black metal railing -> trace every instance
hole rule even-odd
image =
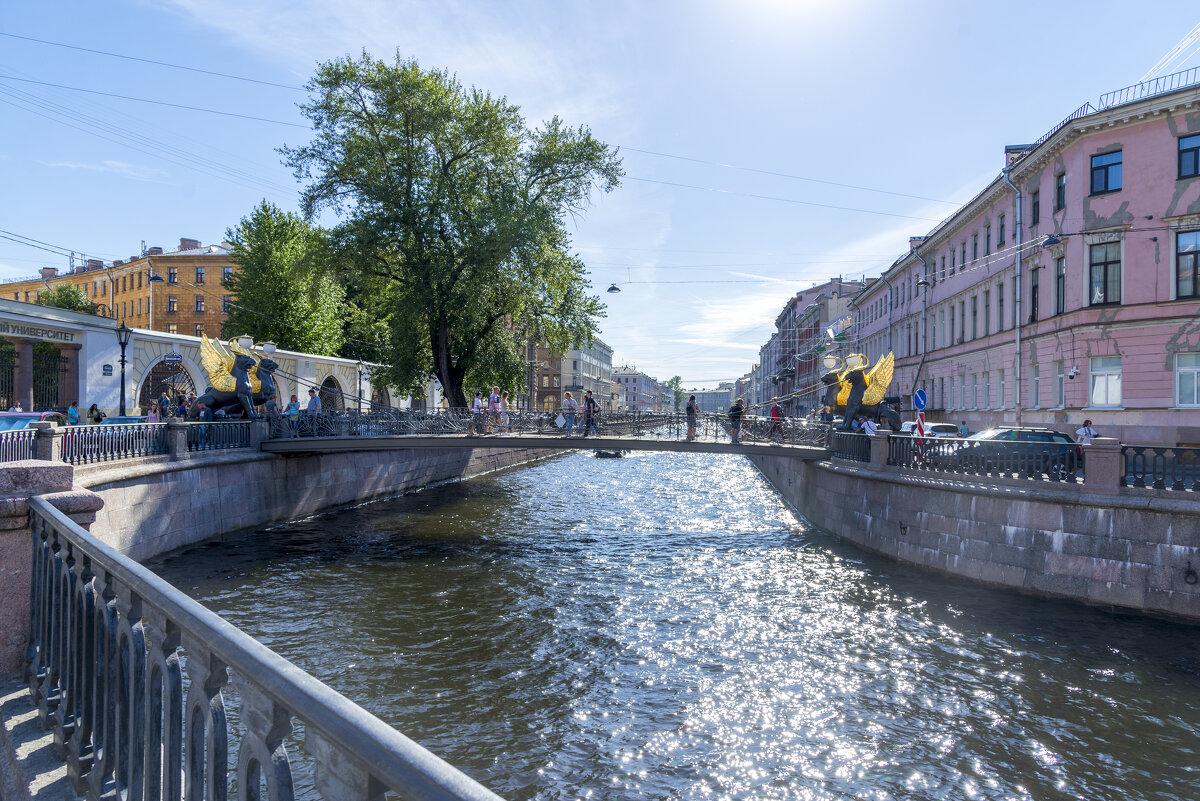
[[[1101,95],[1097,108],[1101,110],[1171,92],[1200,82],[1200,67],[1195,67],[1168,75],[1143,81],[1127,87]]]
[[[143,798],[215,801],[229,797],[294,800],[294,774],[313,775],[316,794],[327,801],[365,801],[387,797],[497,801],[498,796],[139,565],[92,536],[40,497],[29,499],[32,536],[31,624],[25,662],[25,678],[44,729],[53,730],[56,747],[65,760],[68,780],[86,799]],[[227,712],[229,698],[236,697],[240,706]],[[303,729],[303,746],[293,732]]]
[[[871,437],[862,433],[833,432],[831,448],[833,456],[853,461],[870,462]]]
[[[251,444],[251,421],[233,421],[231,422],[185,422],[187,447],[189,451],[204,451],[243,448],[249,448]]]
[[[1124,487],[1149,488],[1176,491],[1200,491],[1200,449],[1141,445],[1121,445],[1122,467],[1120,485]]]
[[[1081,447],[1072,443],[1056,443],[900,436],[889,437],[889,465],[916,470],[974,476],[986,476],[1040,480],[1073,484],[1081,481],[1083,459]]]
[[[33,429],[20,429],[0,433],[0,462],[18,461],[36,458],[36,449],[37,431]]]
[[[432,411],[395,410],[368,412],[329,412],[318,415],[280,415],[269,418],[271,438],[349,436],[453,435],[501,435],[514,434],[567,435],[568,416],[553,412],[512,411],[501,413],[489,412],[475,413],[461,409]],[[598,413],[587,432],[604,436],[615,435],[640,436],[655,432],[683,417],[664,413],[616,412]],[[582,418],[577,413],[571,421],[571,434],[583,434]]]
[[[73,464],[85,464],[168,453],[167,423],[147,424],[124,424],[81,426],[69,426],[62,430],[61,457],[63,461]]]

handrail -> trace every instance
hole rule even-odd
[[[172,786],[182,771],[189,799],[201,784],[208,799],[224,798],[227,787],[227,734],[222,691],[231,668],[249,692],[241,692],[244,731],[237,760],[238,787],[257,787],[265,779],[272,798],[292,798],[291,769],[283,742],[294,718],[304,722],[307,749],[317,762],[318,790],[330,801],[363,801],[380,797],[379,786],[411,799],[496,801],[497,795],[170,585],[164,580],[86,532],[43,498],[30,498],[34,554],[31,639],[27,655],[27,676],[43,721],[65,745],[69,773],[76,784],[87,784],[89,798],[107,797],[114,783],[180,796]],[[177,704],[184,686],[179,668],[164,669],[183,649],[190,684],[185,705]],[[130,753],[140,743],[145,754]]]

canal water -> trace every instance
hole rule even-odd
[[[1071,603],[1024,597],[912,570],[847,546],[794,514],[744,457],[644,453],[608,460],[582,453],[254,532],[162,559],[151,566],[169,581],[497,792],[510,799],[1197,799],[1200,789],[1200,630],[1166,622],[1108,614]]]

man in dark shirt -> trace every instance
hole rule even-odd
[[[589,428],[593,433],[597,433],[595,421],[596,415],[597,405],[593,397],[591,390],[587,390],[584,397],[582,413],[583,415],[580,425],[582,432],[582,436],[586,438]]]
[[[742,416],[744,412],[744,403],[742,398],[738,398],[728,412],[728,416],[731,426],[731,443],[738,444],[740,440],[740,436]]]

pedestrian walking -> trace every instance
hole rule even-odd
[[[104,419],[105,415],[102,411],[98,409],[97,404],[93,404],[88,408],[87,417],[89,424],[98,424]]]
[[[560,412],[564,419],[564,436],[567,437],[571,436],[571,432],[576,418],[576,414],[578,407],[577,402],[573,399],[571,391],[566,391],[561,406]]]
[[[695,441],[697,438],[697,427],[698,405],[696,401],[696,397],[693,393],[689,398],[685,408],[687,420],[687,441]]]
[[[488,399],[488,426],[490,431],[498,431],[500,426],[500,402],[501,398],[500,393],[500,388],[494,385]]]
[[[158,403],[157,401],[151,401],[146,417],[146,423],[157,423],[161,420]]]
[[[508,433],[510,429],[509,396],[509,391],[502,391],[500,399],[500,431],[503,433]]]
[[[297,396],[294,394],[290,396],[290,400],[284,410],[284,414],[288,419],[288,424],[290,436],[294,438],[299,436],[299,427],[300,405],[298,401]]]
[[[1078,442],[1085,445],[1090,443],[1092,439],[1099,436],[1098,431],[1092,427],[1092,420],[1086,419],[1081,427],[1075,431],[1078,438]]]
[[[965,420],[960,422],[959,435],[960,437],[965,438],[969,436],[969,429],[967,424]]]
[[[320,397],[316,392],[314,388],[309,388],[308,393],[309,397],[306,409],[308,426],[309,424],[311,436],[317,436],[318,421],[322,413],[322,402]]]
[[[730,422],[730,426],[731,440],[732,444],[739,444],[740,440],[741,432],[742,417],[744,413],[744,403],[743,399],[739,397],[729,411],[727,416]]]
[[[482,391],[477,390],[472,403],[471,412],[471,420],[470,431],[471,435],[481,435],[485,433],[485,424],[484,420],[486,409],[485,403],[482,396]]]
[[[68,426],[78,426],[80,423],[80,412],[78,408],[78,401],[73,401],[70,405],[67,411]]]
[[[772,439],[778,434],[781,443],[783,439],[782,414],[778,404],[779,399],[776,397],[772,399],[772,405],[770,413],[771,419],[768,435],[768,440]]]

